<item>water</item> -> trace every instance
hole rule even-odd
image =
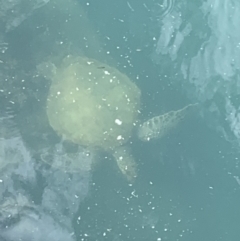
[[[209,106],[208,110],[216,121],[218,118],[218,130],[229,140],[238,142],[239,137],[238,110],[238,93],[239,80],[238,76],[239,70],[239,43],[240,35],[234,30],[237,28],[239,20],[238,14],[239,10],[239,6],[238,2],[232,1],[212,1],[207,1],[203,3],[197,2],[189,6],[181,1],[171,10],[169,14],[159,21],[160,30],[155,49],[152,54],[154,62],[162,61],[160,60],[168,56],[176,67],[174,71],[176,76],[182,80],[181,82],[184,88],[186,88],[188,96],[193,99],[203,102],[207,101]],[[204,22],[206,27],[200,24],[200,21]],[[188,48],[189,43],[191,47]]]
[[[37,9],[43,6],[49,2],[49,0],[37,0],[30,2],[26,2],[19,0],[15,0],[11,1],[9,0],[7,1],[1,1],[1,7],[0,11],[1,21],[1,30],[4,31],[8,32],[15,29],[17,27],[26,19]]]
[[[240,196],[239,167],[239,53],[239,35],[237,30],[240,9],[238,1],[175,1],[167,0],[142,2],[125,1],[115,2],[110,0],[98,1],[51,1],[34,1],[38,7],[31,6],[27,7],[20,1],[2,7],[0,12],[4,18],[0,24],[1,33],[0,56],[0,174],[0,240],[10,241],[19,236],[23,240],[140,240],[185,240],[236,240],[239,236],[239,200]],[[134,131],[128,146],[137,164],[138,177],[133,184],[124,179],[110,154],[88,150],[62,140],[49,125],[45,109],[50,82],[38,74],[37,66],[52,59],[57,63],[68,54],[77,54],[95,58],[112,65],[128,75],[140,87],[142,94],[142,107],[139,119],[145,121],[153,117],[197,102],[200,106],[198,113],[191,116],[164,137],[155,141],[141,142]],[[68,164],[76,160],[82,160],[77,173],[72,171]],[[18,8],[15,15],[10,18],[3,12]]]

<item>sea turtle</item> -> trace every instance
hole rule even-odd
[[[50,63],[41,64],[38,68],[46,77],[51,80],[51,84],[47,100],[47,105],[46,109],[49,122],[52,128],[64,139],[69,140],[74,143],[96,150],[101,149],[111,153],[117,162],[118,167],[129,181],[133,181],[137,174],[135,161],[127,148],[125,144],[131,136],[134,128],[138,128],[138,136],[141,140],[146,141],[155,138],[160,137],[176,125],[190,109],[191,105],[183,109],[176,112],[170,112],[164,115],[158,116],[146,121],[142,124],[139,123],[138,116],[140,112],[140,102],[141,92],[135,83],[117,69],[97,60],[84,57],[76,57],[68,55],[58,67]]]

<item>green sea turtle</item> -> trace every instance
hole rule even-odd
[[[48,96],[46,109],[49,122],[52,128],[61,136],[65,139],[85,147],[95,150],[101,149],[111,153],[117,162],[118,167],[129,181],[133,181],[137,175],[137,166],[134,159],[126,145],[132,135],[134,127],[138,129],[138,136],[140,140],[147,141],[153,138],[161,137],[171,129],[178,124],[192,106],[191,105],[175,112],[170,112],[160,116],[155,117],[141,124],[138,119],[140,111],[140,102],[141,92],[137,85],[124,74],[115,68],[96,60],[82,57],[67,56],[58,67],[50,63],[41,64],[38,69],[51,81],[51,85]]]

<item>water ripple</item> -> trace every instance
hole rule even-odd
[[[162,3],[156,3],[156,8],[157,19],[160,20],[170,13],[171,13],[171,12],[175,5],[175,0],[163,0]]]

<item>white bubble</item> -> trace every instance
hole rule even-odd
[[[117,138],[117,140],[123,140],[124,139],[120,134]]]
[[[104,71],[104,74],[109,75],[111,74],[107,71]]]
[[[117,125],[121,125],[122,123],[122,121],[118,119],[116,119],[115,122]]]

